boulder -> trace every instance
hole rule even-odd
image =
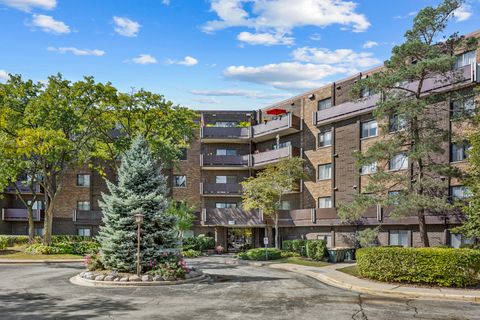
[[[133,282],[142,281],[142,280],[139,276],[135,275],[133,275],[129,277],[129,282]]]
[[[94,280],[97,281],[104,281],[105,275],[99,275],[95,277]]]
[[[82,279],[87,271],[84,271],[79,274],[79,275]]]
[[[153,277],[150,275],[143,275],[141,278],[142,281],[153,281]]]
[[[159,275],[153,277],[153,281],[164,281],[163,277]]]
[[[114,280],[118,277],[117,276],[113,275],[107,275],[104,279],[104,281],[116,281]]]
[[[168,281],[175,281],[176,279],[176,278],[172,276],[168,277],[170,276],[163,276],[163,278],[162,276],[163,280]]]
[[[127,277],[122,277],[122,279],[121,277],[119,281],[122,282],[128,282],[129,280],[129,278]]]

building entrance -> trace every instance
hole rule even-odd
[[[227,248],[228,252],[237,252],[249,249],[253,247],[254,237],[254,232],[252,228],[227,228]]]

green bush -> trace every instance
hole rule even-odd
[[[190,249],[189,250],[183,251],[182,250],[182,255],[187,258],[195,258],[200,256],[201,254],[201,252],[196,250]]]
[[[284,240],[282,243],[282,250],[287,251],[293,251],[293,247],[292,240]]]
[[[103,270],[105,269],[102,261],[102,257],[100,253],[98,251],[97,253],[89,254],[84,257],[84,264],[86,268],[90,271]]]
[[[378,247],[372,247],[359,249],[356,253],[358,269],[361,276],[377,280],[391,282],[400,282],[432,284],[442,286],[455,286],[460,287],[473,286],[479,283],[480,267],[480,251],[469,249],[424,248]]]
[[[86,238],[82,241],[68,241],[64,239],[60,240],[52,241],[52,246],[46,246],[41,243],[34,243],[28,246],[25,250],[26,253],[33,254],[74,254],[79,255],[92,254],[98,252],[99,248],[99,242],[94,241],[90,238]]]
[[[326,241],[322,240],[307,240],[306,243],[306,254],[308,258],[318,261],[322,260],[325,257],[326,253]]]
[[[45,255],[54,254],[61,254],[66,253],[62,251],[63,249],[58,247],[52,246],[46,246],[40,243],[34,243],[29,246],[25,249],[25,253],[38,255],[39,254]]]
[[[281,254],[281,258],[282,258],[299,257],[300,255],[298,253],[290,251],[282,251]]]
[[[292,240],[292,251],[297,253],[301,255],[302,256],[306,256],[305,249],[306,240],[298,239],[295,240]]]
[[[5,250],[7,247],[9,243],[9,241],[8,237],[4,236],[0,236],[0,250]]]
[[[477,244],[461,244],[460,247],[461,248],[474,249],[478,249],[476,250],[480,249],[480,243],[475,243]]]
[[[237,255],[240,259],[244,260],[265,261],[266,259],[266,250],[268,254],[268,260],[273,260],[280,259],[281,257],[281,250],[274,248],[257,248],[255,249],[251,249],[245,252],[242,252]]]
[[[187,238],[183,239],[183,243],[182,247],[184,251],[191,250],[201,251],[205,251],[209,249],[214,249],[215,247],[215,242],[214,238],[205,236],[204,235],[200,235],[196,237]]]

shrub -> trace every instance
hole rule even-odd
[[[301,256],[305,256],[306,255],[305,250],[305,246],[306,240],[296,239],[297,240],[292,240],[292,251],[297,253],[301,255]]]
[[[187,258],[195,258],[200,256],[201,254],[201,252],[196,250],[190,249],[189,250],[183,251],[182,250],[182,255]]]
[[[184,279],[186,274],[191,271],[187,266],[182,256],[176,253],[172,252],[168,253],[164,252],[161,258],[150,261],[149,265],[146,268],[150,270],[146,273],[155,276],[162,276],[163,280],[167,280]]]
[[[4,236],[0,236],[0,250],[5,250],[7,247],[9,243],[9,241],[8,237]]]
[[[281,258],[297,257],[301,256],[298,253],[290,251],[282,251],[281,254]]]
[[[25,253],[38,255],[39,254],[47,255],[52,254],[57,254],[66,253],[61,251],[62,249],[58,247],[54,246],[46,246],[40,243],[34,243],[29,246],[25,249]]]
[[[474,244],[461,244],[460,247],[461,248],[474,249],[478,249],[476,250],[480,249],[480,243],[476,243]]]
[[[357,263],[359,272],[361,276],[382,281],[400,282],[433,284],[441,286],[452,286],[463,287],[476,285],[479,281],[480,269],[480,251],[469,249],[422,248],[377,247],[363,248],[357,251]]]
[[[219,246],[215,247],[215,253],[218,254],[222,254],[226,251],[225,250],[223,246]]]
[[[306,254],[308,258],[319,261],[323,259],[325,257],[326,253],[326,241],[322,240],[307,240],[306,243]]]
[[[205,236],[206,235],[200,235],[196,237],[186,238],[184,238],[182,247],[184,251],[188,250],[205,251],[209,249],[214,249],[215,247],[215,242],[214,238]]]
[[[379,231],[379,227],[375,227],[377,228],[367,228],[358,232],[357,236],[357,240],[358,240],[361,247],[370,247],[375,245],[378,237]]]
[[[83,241],[68,241],[64,239],[61,241],[58,239],[49,246],[45,246],[41,243],[34,243],[29,245],[25,250],[26,253],[35,254],[72,254],[83,255],[97,252],[99,249],[99,243],[90,239],[92,238],[87,238]]]
[[[104,270],[104,266],[102,262],[102,258],[100,253],[98,252],[96,253],[90,254],[85,256],[84,259],[84,264],[85,266],[89,271]]]
[[[282,243],[282,250],[287,251],[293,251],[293,247],[292,240],[284,240]]]
[[[242,252],[237,255],[240,259],[244,260],[265,261],[266,259],[266,250],[268,255],[268,260],[273,260],[280,259],[281,257],[281,250],[274,248],[257,248],[255,249],[251,249],[245,252]]]

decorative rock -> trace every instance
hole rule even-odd
[[[113,281],[116,282],[120,281],[120,277],[116,277],[116,279],[115,277]]]
[[[96,276],[94,280],[97,281],[104,281],[105,276],[103,275],[98,275],[100,276]]]
[[[129,278],[127,277],[122,277],[122,279],[121,277],[119,281],[122,282],[128,282],[129,280]]]
[[[85,274],[85,279],[92,280],[94,280],[96,276],[96,274],[90,272],[90,273]]]
[[[129,281],[132,282],[142,281],[142,280],[139,276],[135,275],[129,277]]]
[[[104,279],[104,281],[116,281],[114,280],[118,277],[117,276],[113,275],[107,275]]]
[[[153,281],[163,281],[164,280],[162,276],[158,275],[153,277]]]
[[[87,271],[82,271],[84,272],[81,272],[79,276],[82,278],[83,278],[86,272]]]
[[[163,280],[168,281],[175,281],[176,280],[175,277],[168,277],[164,276],[163,278],[162,276]]]
[[[153,277],[150,275],[143,275],[141,278],[142,281],[153,281]]]

